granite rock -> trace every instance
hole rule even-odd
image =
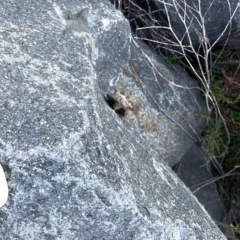
[[[8,202],[0,210],[0,238],[21,240],[36,239],[169,239],[220,239],[225,238],[198,201],[164,162],[160,153],[143,137],[136,124],[131,106],[124,117],[118,114],[106,98],[107,93],[116,87],[116,79],[120,79],[124,73],[129,77],[128,65],[132,56],[131,33],[129,25],[120,12],[116,11],[108,1],[89,0],[85,1],[70,0],[46,1],[18,1],[0,1],[0,17],[1,21],[0,34],[0,161],[8,180],[9,194]],[[133,81],[132,88],[138,88]],[[135,106],[135,115],[139,113]],[[121,93],[122,82],[119,87]],[[133,98],[124,96],[128,100]]]
[[[146,44],[140,41],[132,39],[131,44],[131,54],[128,63],[118,77],[109,84],[109,82],[102,81],[103,92],[109,92],[109,89],[116,89],[127,99],[131,106],[124,119],[128,119],[132,121],[137,129],[160,154],[164,160],[171,167],[178,163],[182,157],[193,143],[198,141],[199,137],[203,130],[203,120],[200,116],[200,112],[205,109],[205,103],[198,89],[198,85],[196,80],[191,78],[183,68],[179,65],[174,65],[170,66]]]

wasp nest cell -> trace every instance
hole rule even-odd
[[[109,105],[113,108],[116,113],[124,117],[129,111],[133,111],[133,106],[131,102],[129,100],[126,95],[123,94],[123,93],[116,89],[112,89],[107,95],[107,98],[109,102]]]

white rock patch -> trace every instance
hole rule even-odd
[[[7,183],[4,172],[1,165],[0,166],[0,207],[1,207],[6,203],[8,196],[8,188]]]

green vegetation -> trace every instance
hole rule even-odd
[[[211,154],[212,158],[211,166],[215,176],[224,176],[218,183],[218,188],[222,199],[224,203],[234,228],[239,229],[240,223],[240,154],[240,50],[225,47],[225,49],[218,49],[213,52],[213,59],[215,63],[212,69],[210,88],[216,99],[219,108],[223,118],[219,117],[215,109],[212,109],[206,122],[206,129],[202,141],[202,146],[205,151]],[[240,237],[240,232],[239,230],[235,233]],[[226,125],[222,124],[224,119]],[[221,50],[222,54],[219,55]]]
[[[233,233],[240,235],[240,230],[236,227],[231,224],[229,225],[219,222],[220,221],[215,221],[216,223],[224,233],[227,238],[228,236],[228,239],[235,240],[239,240],[239,238],[234,237],[232,233],[231,235],[231,232],[235,232]]]
[[[201,141],[201,147],[211,157],[211,161],[206,161],[206,165],[207,170],[212,171],[214,176],[213,181],[217,181],[218,189],[222,200],[224,204],[229,217],[229,224],[227,224],[215,221],[220,228],[229,239],[240,239],[240,49],[226,47],[216,49],[211,52],[211,60],[212,64],[210,69],[206,70],[205,63],[195,71],[192,71],[192,66],[187,65],[186,59],[181,55],[175,53],[171,53],[167,56],[163,57],[171,67],[175,64],[180,64],[190,69],[191,74],[195,76],[203,76],[199,82],[205,98],[207,97],[206,90],[206,85],[203,84],[202,80],[210,79],[209,84],[209,91],[211,94],[211,99],[215,99],[215,107],[210,99],[209,111],[200,113],[201,116],[205,118],[205,129]]]
[[[206,161],[206,165],[207,170],[212,171],[214,176],[213,181],[217,181],[218,189],[222,200],[225,206],[229,219],[227,224],[216,221],[217,224],[224,233],[230,239],[240,239],[240,49],[226,47],[216,49],[211,52],[211,62],[213,63],[207,71],[204,64],[199,68],[192,71],[192,66],[186,65],[187,61],[176,54],[169,54],[165,59],[171,68],[175,63],[183,65],[189,69],[192,75],[197,76],[203,76],[199,82],[204,96],[207,99],[206,88],[202,81],[209,78],[209,91],[211,94],[209,111],[200,113],[201,116],[205,118],[205,129],[201,141],[201,148],[210,156],[211,161]],[[213,103],[211,99],[215,99],[215,106]]]

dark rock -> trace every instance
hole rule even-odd
[[[10,1],[0,1],[0,56],[1,61],[0,70],[0,160],[6,174],[10,192],[8,202],[0,211],[0,235],[2,239],[125,239],[213,239],[225,239],[210,217],[197,200],[165,163],[160,155],[141,135],[130,112],[124,117],[120,116],[107,104],[106,93],[118,86],[119,90],[124,85],[118,85],[116,81],[122,77],[124,73],[131,80],[127,66],[129,62],[133,63],[130,41],[131,34],[128,21],[106,1],[91,0],[85,1]],[[147,98],[138,90],[138,96],[142,94],[144,106]],[[133,89],[140,89],[133,81]]]
[[[240,27],[239,16],[239,12],[233,17],[232,24],[227,27],[230,20],[234,12],[238,7],[239,0],[227,1],[223,1],[195,0],[191,0],[179,1],[175,8],[174,1],[170,0],[166,0],[165,6],[157,1],[153,3],[156,3],[156,8],[159,9],[166,7],[168,12],[172,27],[178,35],[180,40],[186,33],[187,30],[190,35],[190,38],[193,43],[193,45],[196,49],[200,44],[203,44],[204,38],[204,31],[206,31],[206,36],[208,41],[212,44],[222,35],[226,35],[239,29]],[[187,15],[185,23],[180,19]],[[186,7],[186,11],[182,10]],[[185,41],[189,42],[189,38]]]
[[[151,27],[142,31],[141,35],[152,40],[161,42],[162,38],[153,32],[158,30],[152,27],[157,26],[170,27],[184,46],[191,45],[195,48],[197,48],[206,41],[212,44],[219,38],[222,39],[230,33],[235,32],[240,29],[240,16],[238,8],[239,0],[234,0],[230,1],[224,0],[211,1],[207,0],[190,0],[178,1],[168,0],[160,1],[138,0],[133,0],[129,1],[125,0],[120,0],[125,4],[126,10],[131,8],[131,13],[127,15],[131,16],[131,21],[138,25],[140,27]],[[172,40],[176,39],[167,29],[162,28],[160,32],[162,36],[167,32],[169,32],[168,36],[171,36]],[[232,16],[231,25],[229,23]],[[165,42],[167,42],[168,37],[166,37]],[[155,35],[153,39],[151,35]],[[138,8],[142,8],[142,11]],[[152,31],[151,34],[148,32]]]
[[[221,222],[225,215],[225,210],[223,204],[220,199],[219,194],[214,181],[212,183],[213,177],[211,171],[207,171],[205,165],[208,158],[201,148],[200,149],[195,143],[189,150],[182,158],[180,162],[176,172],[179,177],[190,189],[192,191],[199,201],[202,204],[213,219]],[[201,186],[207,184],[203,187]]]

